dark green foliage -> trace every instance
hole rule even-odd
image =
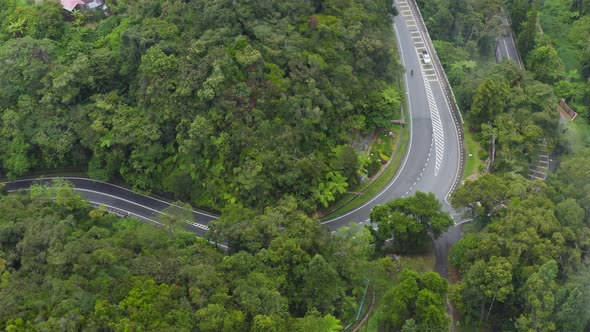
[[[391,239],[392,244],[394,251],[406,253],[411,252],[418,252],[424,250],[425,245],[436,239],[450,227],[455,223],[448,213],[441,210],[442,206],[440,202],[436,199],[433,193],[426,194],[418,191],[414,196],[399,198],[380,206],[376,206],[371,213],[371,222],[377,224],[379,230],[373,231],[377,248],[380,249],[384,246],[387,240]]]
[[[417,2],[433,39],[451,42],[460,48],[462,52],[477,53],[481,51],[485,53],[491,51],[494,45],[496,37],[501,36],[504,32],[500,18],[502,1],[500,0],[418,0]]]
[[[396,77],[402,70],[396,60],[390,16],[395,13],[388,0],[312,2],[302,0],[292,1],[114,1],[108,4],[113,15],[107,18],[99,12],[65,13],[57,1],[43,1],[41,5],[29,5],[13,0],[3,0],[0,6],[0,102],[0,168],[11,177],[21,176],[31,170],[77,165],[87,166],[90,176],[104,181],[118,176],[136,189],[166,191],[185,201],[220,210],[227,204],[236,203],[259,210],[288,196],[294,196],[303,210],[312,211],[320,204],[326,205],[345,192],[346,185],[356,185],[361,167],[350,144],[358,133],[367,134],[381,127],[389,127],[392,119],[398,118],[400,100]]]
[[[481,146],[491,155],[494,144],[495,148],[493,171],[502,173],[507,172],[516,172],[525,175],[531,162],[535,162],[538,154],[540,140],[546,139],[549,149],[556,147],[558,140],[558,114],[554,107],[556,100],[551,86],[542,83],[533,79],[533,75],[523,70],[518,70],[513,62],[504,61],[476,70],[473,74],[465,75],[465,80],[456,89],[459,101],[467,110],[467,124],[476,131],[480,131]]]
[[[533,182],[510,175],[499,176],[488,175],[467,184],[452,196],[454,206],[467,208],[477,220],[485,220],[486,224],[481,232],[468,235],[455,245],[450,254],[450,261],[458,270],[462,280],[451,286],[449,296],[457,309],[465,315],[466,321],[484,327],[523,331],[585,331],[590,321],[587,281],[588,275],[587,254],[590,247],[588,236],[590,231],[587,214],[575,199],[564,197],[575,197],[582,202],[588,192],[584,177],[564,169],[554,181],[555,190],[540,181]],[[572,195],[566,181],[576,179],[576,195]]]
[[[482,66],[482,58],[494,58],[497,38],[507,33],[500,19],[502,1],[464,0],[440,1],[418,1],[431,35],[436,39],[434,43],[453,88],[459,107],[465,114],[467,125],[473,130],[481,134],[481,145],[494,162],[489,169],[495,172],[516,172],[526,176],[529,164],[537,161],[539,139],[546,139],[550,150],[558,144],[558,113],[554,110],[557,99],[552,86],[546,85],[562,82],[560,91],[566,91],[572,98],[583,92],[569,81],[560,81],[565,77],[565,68],[554,42],[545,36],[537,36],[538,2],[514,0],[505,3],[513,18],[513,24],[523,28],[517,29],[519,45],[523,62],[532,71],[518,70],[516,64],[507,60],[498,64],[493,63]],[[444,19],[444,15],[452,15],[452,20]],[[560,18],[567,18],[568,14],[560,14]]]
[[[588,297],[589,201],[588,168],[583,166],[590,162],[587,150],[582,142],[560,141],[556,108],[557,98],[564,98],[580,112],[577,121],[583,121],[588,103],[587,93],[589,25],[587,1],[547,0],[543,1],[513,0],[503,1],[512,19],[512,27],[518,37],[517,44],[525,66],[531,72],[520,70],[510,61],[478,67],[468,53],[493,57],[493,48],[484,41],[493,35],[493,24],[482,30],[476,29],[486,16],[494,16],[497,1],[453,0],[448,1],[420,1],[430,33],[440,40],[434,42],[448,75],[461,109],[465,111],[468,126],[476,131],[480,144],[494,161],[489,169],[496,174],[486,174],[473,181],[468,181],[454,193],[451,199],[452,206],[474,221],[463,228],[472,231],[454,246],[449,256],[459,280],[449,289],[449,297],[457,311],[463,314],[463,323],[482,330],[531,331],[587,331],[590,326],[590,307]],[[563,159],[558,175],[549,178],[549,185],[524,179],[530,164],[535,163],[540,140],[546,140],[548,151],[561,147],[576,154]],[[465,23],[476,30],[475,35],[491,31],[476,45],[463,35]],[[409,319],[402,329],[410,331],[416,330],[415,323]],[[473,12],[472,17],[457,21],[461,14]],[[443,21],[450,7],[453,20]],[[487,13],[480,10],[485,7],[489,9]]]
[[[353,229],[343,228],[333,237],[315,221],[296,211],[293,199],[266,210],[263,216],[247,215],[243,207],[227,212],[227,218],[220,223],[221,227],[239,212],[252,222],[251,229],[231,230],[237,234],[230,242],[236,253],[225,255],[217,251],[213,245],[175,226],[175,220],[187,218],[179,208],[168,208],[169,217],[164,218],[167,228],[157,228],[133,219],[120,219],[106,213],[104,209],[92,209],[63,182],[51,187],[34,187],[29,191],[0,196],[0,321],[0,330],[137,330],[160,331],[339,331],[344,323],[353,320],[368,280],[377,291],[390,282],[391,260],[368,261],[374,255],[369,230],[358,227]],[[424,281],[431,288],[437,288],[437,283]],[[258,229],[263,235],[253,236]],[[267,223],[266,230],[258,227]]]

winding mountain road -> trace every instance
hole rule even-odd
[[[11,192],[28,188],[35,183],[43,184],[52,182],[57,179],[64,179],[72,183],[75,191],[79,192],[83,198],[96,205],[103,205],[116,214],[134,216],[146,221],[154,222],[159,225],[159,217],[164,209],[169,208],[171,203],[157,198],[136,193],[126,188],[116,185],[80,177],[47,177],[39,179],[25,179],[4,183],[6,191]],[[212,220],[216,219],[217,216],[203,211],[193,210],[192,212],[194,221],[187,222],[187,228],[200,236],[204,237],[208,229],[207,224]]]
[[[396,198],[411,195],[417,191],[432,192],[443,204],[443,209],[452,213],[452,209],[448,203],[448,197],[460,177],[462,157],[462,144],[459,136],[460,120],[453,117],[450,104],[452,99],[444,93],[442,71],[435,65],[437,61],[431,42],[419,13],[412,0],[399,0],[395,2],[399,15],[394,18],[394,24],[400,56],[401,64],[406,68],[405,79],[406,98],[410,120],[410,138],[407,153],[400,169],[392,181],[378,194],[360,207],[333,219],[328,220],[322,223],[333,230],[353,222],[368,223],[371,210],[375,205],[382,204]],[[423,63],[420,56],[424,50],[431,55],[433,62],[428,64]]]
[[[418,191],[433,192],[443,204],[443,210],[454,213],[448,202],[448,197],[457,184],[462,175],[463,150],[461,128],[461,120],[452,112],[453,100],[444,84],[444,73],[432,45],[425,26],[413,0],[397,0],[395,4],[399,14],[393,21],[402,65],[406,68],[405,83],[409,120],[410,138],[407,153],[400,169],[394,178],[380,193],[358,208],[338,217],[323,222],[331,231],[354,222],[363,224],[368,222],[371,210],[375,205],[382,204],[395,198],[411,195]],[[171,203],[156,198],[135,193],[125,188],[111,184],[84,178],[65,177],[84,198],[95,204],[102,204],[121,214],[130,214],[147,221],[158,222],[158,217]],[[207,224],[217,216],[200,211],[192,210],[195,221],[187,226],[198,235],[204,236],[208,229]],[[53,179],[46,178],[41,180],[21,180],[5,183],[6,189],[12,191],[27,188],[36,181],[47,182]],[[446,249],[450,240],[444,235],[436,244],[437,265],[446,259]],[[424,51],[431,55],[432,63],[425,63],[420,59]],[[454,234],[454,240],[457,236],[458,229],[451,229],[449,234]],[[438,271],[445,276],[447,271]]]
[[[499,62],[506,58],[511,60],[516,63],[516,64],[519,69],[523,69],[523,65],[516,46],[515,41],[514,34],[511,28],[511,23],[509,19],[508,14],[503,8],[502,10],[502,18],[501,16],[502,23],[506,28],[506,32],[496,40],[496,44],[495,51],[496,61]]]

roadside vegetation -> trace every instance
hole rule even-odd
[[[330,219],[359,207],[380,192],[394,177],[399,170],[405,157],[409,141],[409,129],[400,125],[394,125],[392,128],[394,135],[393,139],[384,134],[383,138],[389,145],[386,150],[388,154],[383,155],[383,150],[378,149],[374,150],[378,154],[381,165],[379,171],[370,178],[364,178],[357,188],[351,188],[354,192],[349,192],[329,207],[324,214],[323,219]],[[367,160],[371,157],[367,155]]]
[[[367,229],[342,229],[335,236],[297,210],[292,200],[266,210],[264,214],[245,221],[251,228],[244,228],[237,239],[229,241],[230,253],[225,254],[217,250],[214,245],[182,229],[180,223],[165,217],[161,228],[132,219],[121,219],[100,208],[92,208],[62,182],[52,186],[34,187],[30,190],[8,195],[0,192],[0,324],[0,330],[13,331],[47,330],[56,331],[94,330],[201,331],[337,331],[354,319],[368,280],[373,291],[383,292],[383,287],[390,287],[395,267],[390,259],[374,259],[372,237]]]
[[[464,132],[466,153],[465,167],[464,169],[463,180],[470,178],[479,176],[484,170],[484,162],[488,156],[486,151],[481,149],[479,143],[475,140],[474,135],[468,128],[464,128]]]
[[[367,156],[354,147],[354,138],[384,132],[399,115],[401,98],[394,81],[403,69],[397,63],[390,19],[395,13],[391,1],[366,0],[306,1],[112,1],[110,17],[98,12],[66,14],[56,0],[34,4],[14,0],[0,0],[0,169],[11,178],[39,169],[86,166],[93,179],[119,178],[140,191],[165,191],[180,200],[222,211],[219,219],[210,223],[209,241],[228,244],[227,253],[183,230],[178,218],[163,218],[161,228],[108,214],[103,208],[92,209],[64,183],[8,195],[0,187],[0,329],[10,331],[53,330],[338,331],[355,322],[365,294],[375,294],[378,305],[369,325],[381,330],[446,331],[460,319],[462,326],[483,330],[552,331],[587,331],[590,327],[590,215],[589,76],[590,5],[583,1],[506,1],[527,71],[508,61],[487,64],[472,60],[489,58],[496,39],[505,32],[500,20],[502,0],[417,0],[473,137],[466,145],[490,164],[489,173],[465,182],[451,197],[452,206],[474,220],[451,252],[452,284],[418,263],[415,267],[404,260],[426,252],[454,221],[432,194],[419,193],[374,207],[370,227],[351,226],[331,234],[308,214],[327,206],[360,184],[361,177],[375,174],[393,152],[390,142],[374,140]],[[541,139],[560,156],[559,170],[545,182],[525,180],[529,164],[536,161]],[[557,98],[564,98],[581,114],[572,127],[558,127]],[[448,298],[460,317],[446,315]]]
[[[392,120],[399,119],[400,97],[396,79],[403,70],[397,61],[391,19],[394,12],[391,1],[253,1],[109,1],[109,17],[100,11],[65,12],[58,1],[48,0],[36,4],[14,0],[0,0],[0,172],[13,178],[35,170],[87,166],[89,176],[101,180],[119,178],[136,190],[165,192],[179,200],[216,210],[234,202],[261,210],[288,197],[296,198],[300,209],[310,213],[329,204],[357,186],[361,178],[380,168],[380,159],[367,161],[362,152],[352,146],[355,137],[371,137],[379,128],[389,132]]]
[[[448,288],[447,281],[429,270],[434,262],[414,257],[453,222],[430,193],[392,201],[371,217],[379,226],[380,232],[354,225],[333,234],[298,210],[293,199],[283,201],[258,216],[248,209],[234,205],[212,224],[209,238],[214,242],[223,241],[230,248],[223,254],[215,245],[184,230],[182,226],[191,214],[162,218],[159,228],[132,218],[119,218],[106,212],[104,208],[92,208],[63,181],[8,195],[0,190],[0,303],[0,329],[10,331],[49,330],[92,330],[261,331],[338,331],[348,324],[355,323],[360,304],[367,305],[373,294],[385,294],[380,310],[378,325],[384,328],[414,327],[423,330],[441,331],[449,327],[443,300]],[[421,240],[405,250],[406,256],[391,258],[390,254],[408,243],[414,237]],[[384,237],[395,239],[383,246]],[[405,228],[394,227],[401,219]],[[391,211],[391,218],[380,212]],[[403,216],[414,211],[414,218]]]
[[[439,53],[466,119],[488,162],[494,161],[489,170],[492,174],[481,175],[477,180],[467,181],[451,197],[452,205],[474,220],[465,229],[467,235],[452,248],[449,258],[454,270],[448,296],[459,315],[461,330],[571,331],[587,331],[590,327],[590,277],[590,244],[588,235],[590,231],[590,181],[586,165],[590,164],[590,143],[587,138],[590,98],[587,42],[590,35],[589,24],[590,6],[584,1],[530,1],[526,0],[498,1],[436,1],[419,1]],[[506,32],[500,21],[503,4],[510,15],[517,42],[526,70],[520,70],[510,61],[486,64],[472,59],[482,59],[481,54],[493,54],[496,39]],[[525,180],[529,164],[535,163],[540,140],[547,140],[548,148],[559,161],[558,170],[544,182]],[[575,122],[558,123],[557,103],[561,97],[579,114]],[[480,24],[469,17],[484,19]]]

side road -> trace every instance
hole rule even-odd
[[[26,189],[35,183],[49,183],[54,180],[59,179],[63,179],[70,182],[74,185],[74,189],[81,194],[84,199],[88,200],[91,204],[102,205],[117,212],[117,214],[122,214],[126,213],[146,221],[158,223],[159,217],[164,209],[168,208],[174,204],[154,197],[136,193],[124,187],[108,183],[81,177],[48,177],[39,179],[25,179],[7,182],[4,182],[5,188],[8,192],[16,191],[20,189]],[[217,219],[217,216],[206,212],[196,210],[192,210],[194,221],[187,224],[187,228],[195,233],[199,236],[205,236],[208,229],[208,223],[212,220]]]

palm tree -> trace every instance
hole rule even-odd
[[[24,33],[25,32],[26,20],[25,18],[21,18],[16,21],[10,23],[7,29],[9,33],[14,34],[12,35],[16,38],[20,38]]]

